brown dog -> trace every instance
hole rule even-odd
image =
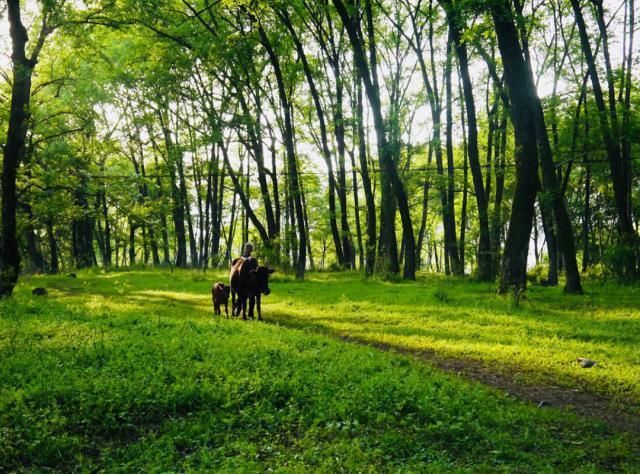
[[[229,317],[228,312],[228,303],[231,287],[219,282],[214,284],[211,291],[212,293],[212,300],[214,308],[214,315],[221,315],[221,305],[224,304],[227,318]]]

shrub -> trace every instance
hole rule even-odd
[[[635,248],[631,245],[620,243],[611,246],[604,251],[603,263],[608,272],[622,283],[626,283],[630,282],[634,279],[637,265]]]
[[[447,291],[444,287],[440,286],[435,290],[433,294],[436,299],[442,303],[447,304],[450,300],[449,295]]]

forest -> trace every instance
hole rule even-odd
[[[640,382],[637,346],[640,338],[640,47],[637,1],[623,0],[0,0],[0,472],[30,470],[372,472],[633,472],[640,468]],[[264,324],[213,316],[211,283],[229,283],[229,267],[250,241],[259,262],[275,272],[263,302]]]
[[[543,265],[547,284],[556,285],[564,273],[567,292],[581,292],[580,274],[597,273],[631,281],[638,277],[638,162],[633,158],[639,144],[637,69],[635,3],[569,2],[430,2],[397,0],[353,2],[138,2],[7,2],[3,9],[5,35],[1,122],[3,134],[1,294],[9,294],[20,271],[53,273],[96,266],[108,269],[136,265],[205,268],[227,266],[245,241],[255,242],[265,259],[303,278],[306,270],[347,269],[412,279],[422,270],[457,275],[472,274],[482,281],[499,281],[500,290],[525,288],[527,267]]]

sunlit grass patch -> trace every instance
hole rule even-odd
[[[313,279],[308,287],[291,288],[285,285],[275,295],[272,310],[276,319],[297,327],[308,326],[337,335],[355,337],[363,341],[381,343],[407,349],[436,351],[439,355],[480,360],[497,370],[517,370],[524,373],[531,381],[580,387],[640,403],[640,352],[636,349],[640,338],[640,293],[637,287],[622,287],[610,284],[587,284],[587,294],[583,297],[565,296],[559,288],[532,288],[519,307],[513,307],[508,298],[496,296],[494,286],[461,280],[443,281],[442,277],[427,277],[417,283],[362,282],[357,279],[343,279],[338,283]],[[592,370],[581,369],[576,359],[585,356],[598,360],[598,366]],[[439,289],[446,293],[446,298],[438,294]]]

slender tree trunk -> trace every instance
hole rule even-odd
[[[345,262],[344,244],[341,240],[336,218],[336,204],[335,200],[336,186],[334,175],[332,158],[328,143],[328,137],[325,116],[316,84],[311,71],[306,54],[297,33],[293,27],[288,13],[285,8],[277,11],[280,18],[290,33],[295,45],[297,53],[301,61],[317,115],[320,130],[321,150],[323,158],[327,166],[328,180],[329,216],[329,221],[337,259],[341,263]]]
[[[494,201],[491,226],[492,264],[492,273],[496,274],[501,265],[501,247],[503,222],[502,211],[502,201],[504,193],[504,189],[505,179],[504,175],[507,138],[507,117],[508,113],[506,107],[503,107],[499,126],[496,132],[494,163],[493,167],[495,175],[495,188]]]
[[[171,181],[172,209],[172,215],[174,224],[177,250],[175,257],[175,266],[182,268],[187,268],[187,253],[185,233],[185,222],[184,205],[178,177],[176,177],[179,156],[179,152],[174,145],[168,125],[162,114],[158,113],[161,124],[165,142],[167,163]]]
[[[361,37],[354,21],[349,15],[342,0],[334,0],[335,5],[346,29],[353,49],[358,73],[363,81],[373,115],[378,144],[378,149],[383,172],[387,174],[391,182],[392,188],[395,193],[403,228],[403,234],[405,242],[405,261],[403,275],[405,279],[415,279],[415,241],[406,191],[390,152],[387,141],[384,120],[382,114],[378,88],[375,68],[369,69],[362,45]],[[365,7],[367,11],[370,47],[375,53],[375,45],[372,41],[373,37],[371,6],[370,1],[366,0]]]
[[[212,256],[218,256],[220,248],[220,240],[222,229],[222,211],[224,199],[225,168],[221,168],[219,172],[219,180],[217,204],[217,218],[214,222],[212,233]],[[220,259],[215,263],[218,265],[223,261]],[[234,198],[235,200],[235,193]]]
[[[376,210],[375,206],[374,193],[372,189],[368,163],[366,141],[364,127],[363,101],[362,92],[362,84],[360,79],[355,77],[356,89],[356,118],[358,149],[358,154],[362,179],[362,185],[365,196],[366,210],[366,217],[365,268],[365,274],[369,276],[373,274],[375,266],[376,242]]]
[[[215,152],[215,144],[211,144],[211,153],[207,168],[205,207],[204,226],[205,232],[203,246],[203,254],[202,263],[203,269],[208,268],[209,264],[211,244],[212,218],[212,212],[216,205],[216,198],[217,194],[214,190],[214,182],[213,169],[217,169],[218,164],[217,159],[217,155]],[[215,185],[217,188],[217,175],[215,178]]]
[[[463,272],[463,274],[466,268],[465,253],[467,218],[468,188],[469,141],[467,139],[467,126],[465,122],[465,109],[461,100],[460,105],[463,145],[463,195],[461,207],[460,234],[460,264]],[[459,95],[462,100],[463,94],[461,85],[459,84]],[[476,152],[477,150],[477,132],[476,134]],[[482,176],[480,176],[480,185],[482,185]],[[484,251],[488,254],[489,248]],[[478,251],[478,261],[479,259],[480,251]],[[471,134],[469,130],[469,137]]]
[[[74,202],[80,211],[80,215],[72,221],[72,226],[75,238],[75,261],[77,269],[87,268],[93,266],[93,220],[89,206],[88,197],[88,188],[89,184],[86,177],[82,177],[74,193]]]
[[[586,272],[591,263],[589,238],[591,223],[591,166],[589,162],[589,146],[588,148],[590,128],[589,117],[587,107],[587,103],[585,100],[584,107],[584,122],[583,153],[583,160],[585,165],[584,206],[582,224],[583,252],[582,267],[582,271]]]
[[[431,186],[429,173],[427,171],[423,183],[423,194],[422,205],[421,222],[418,234],[418,238],[416,252],[417,267],[420,268],[422,265],[422,255],[428,215],[429,194],[430,186]],[[433,152],[433,143],[429,143],[427,165],[427,169],[429,169],[432,162]]]
[[[52,274],[56,274],[60,272],[59,263],[59,255],[57,242],[55,236],[53,225],[53,219],[49,218],[46,224],[47,236],[49,244],[50,254],[49,272]]]
[[[364,254],[361,225],[359,197],[359,191],[354,151],[352,150],[350,153],[352,177],[352,187],[354,202],[354,209],[356,232],[356,236],[358,247],[358,267],[361,271],[364,267]]]
[[[473,91],[473,86],[469,71],[467,47],[462,38],[462,28],[456,8],[452,7],[450,0],[443,0],[447,12],[450,28],[451,39],[454,41],[464,96],[465,107],[468,123],[468,157],[472,175],[478,213],[479,231],[478,264],[478,276],[481,281],[492,281],[494,277],[491,270],[491,248],[488,209],[487,191],[484,186],[479,154],[476,112]],[[464,249],[460,248],[463,253]]]
[[[461,264],[456,228],[455,211],[455,202],[453,146],[453,140],[452,89],[451,81],[452,67],[452,56],[451,45],[453,38],[450,26],[449,28],[449,41],[447,44],[447,57],[444,74],[445,80],[446,116],[446,128],[445,132],[446,138],[447,174],[446,186],[447,194],[445,223],[445,238],[448,243],[448,259],[451,271],[455,275],[462,275],[464,270]]]
[[[345,155],[346,146],[345,141],[345,129],[343,111],[343,87],[341,73],[340,63],[338,58],[334,72],[336,75],[336,92],[334,116],[334,124],[336,139],[338,147],[338,185],[337,189],[340,203],[340,220],[342,244],[343,256],[344,259],[342,263],[343,267],[348,268],[351,266],[352,258],[352,253],[351,234],[348,223]]]
[[[300,184],[301,195],[304,213],[304,218],[305,232],[307,236],[307,253],[309,261],[309,266],[312,271],[315,270],[315,265],[313,257],[312,246],[311,237],[310,239],[309,222],[306,200],[303,181],[301,179]]]
[[[296,264],[296,279],[304,279],[306,264],[306,250],[307,238],[304,225],[304,212],[302,202],[301,189],[299,181],[297,158],[295,154],[294,143],[292,117],[292,108],[287,95],[284,79],[278,58],[262,26],[259,26],[259,32],[262,43],[266,50],[275,75],[280,99],[283,110],[284,120],[284,137],[288,167],[288,173],[290,181],[290,188],[295,207],[295,212],[298,229],[298,256]]]
[[[575,19],[578,28],[582,50],[584,55],[592,85],[593,94],[598,111],[598,116],[611,172],[616,208],[618,215],[618,230],[622,244],[630,248],[633,258],[626,259],[625,267],[622,271],[624,278],[632,278],[636,276],[637,270],[638,249],[637,236],[634,229],[631,210],[630,179],[630,168],[625,165],[622,154],[619,141],[617,141],[615,120],[611,125],[605,103],[602,89],[581,8],[578,0],[571,0]]]
[[[190,200],[188,194],[186,183],[186,179],[184,171],[184,165],[182,153],[180,152],[176,153],[177,163],[177,171],[178,173],[181,201],[183,208],[183,213],[186,218],[187,227],[189,242],[190,258],[192,267],[197,265],[197,245],[195,237],[191,212]]]
[[[104,222],[104,259],[103,264],[105,268],[109,268],[112,263],[112,256],[111,233],[111,226],[109,217],[108,208],[106,197],[106,183],[105,183],[100,194],[101,200],[101,209]]]
[[[545,234],[545,238],[547,246],[549,265],[547,279],[547,284],[551,286],[558,286],[558,247],[553,219],[553,208],[548,196],[538,194],[538,200],[543,228]]]
[[[622,154],[623,176],[626,178],[625,183],[625,194],[631,196],[632,194],[632,181],[633,177],[631,144],[632,140],[631,117],[631,90],[633,85],[632,78],[632,72],[633,58],[634,48],[634,33],[636,28],[635,19],[635,4],[634,0],[628,0],[628,15],[629,19],[627,28],[629,37],[628,42],[628,50],[626,54],[626,78],[624,85],[624,97],[622,115]],[[636,236],[634,240],[636,259],[636,276],[640,269],[640,250]],[[638,216],[636,213],[636,233],[638,230]],[[629,208],[632,209],[632,203],[629,201]]]
[[[135,236],[136,226],[130,220],[129,223],[129,265],[135,265],[136,261],[135,240]]]

